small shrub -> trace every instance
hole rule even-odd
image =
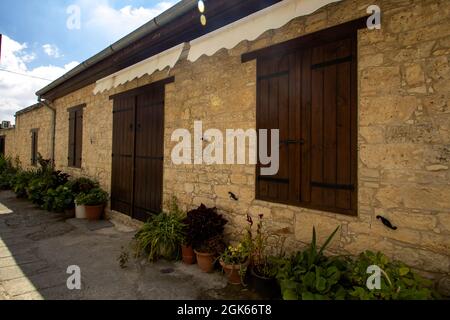
[[[433,285],[432,281],[426,280],[414,272],[402,262],[394,261],[390,261],[383,253],[374,253],[369,251],[360,254],[359,257],[352,262],[349,267],[350,270],[349,279],[353,286],[353,290],[350,291],[350,296],[357,299],[366,300],[428,300],[440,297],[433,289]],[[382,270],[381,285],[381,290],[368,290],[366,283],[368,274],[366,272],[368,267],[374,265],[378,266]]]
[[[55,189],[64,184],[68,182],[69,175],[64,173],[60,171],[55,171],[51,170],[47,167],[42,167],[37,173],[35,177],[29,182],[27,189],[28,198],[34,203],[40,205],[44,205],[45,200],[48,190]]]
[[[169,260],[178,259],[180,254],[180,246],[184,239],[184,234],[185,226],[183,223],[183,216],[176,214],[170,214],[162,213],[155,216],[147,222],[135,236],[136,246],[136,256],[139,256],[145,253],[148,254],[148,259],[151,261],[155,261],[160,258],[163,258]]]
[[[88,178],[82,177],[69,181],[67,185],[75,196],[82,193],[87,193],[93,189],[99,187],[99,183]]]
[[[18,171],[18,167],[14,166],[13,162],[12,162],[11,158],[5,157],[1,155],[0,156],[0,190],[8,190],[13,188],[13,180]]]
[[[338,300],[345,299],[347,295],[344,276],[347,269],[346,261],[339,258],[328,258],[323,253],[339,229],[336,229],[319,249],[316,242],[316,232],[314,227],[313,232],[313,238],[309,248],[294,255],[290,258],[284,259],[280,259],[277,276],[282,292],[283,299],[288,300]]]
[[[108,202],[109,196],[107,192],[100,188],[96,188],[92,189],[86,193],[81,193],[76,196],[75,200],[76,204],[81,205],[94,206],[106,204]]]
[[[27,196],[27,189],[30,183],[37,175],[38,174],[34,171],[19,171],[13,178],[11,183],[12,183],[13,190],[18,198],[26,198]]]
[[[216,208],[208,208],[203,204],[196,209],[189,211],[184,221],[186,225],[186,243],[197,249],[204,245],[209,240],[216,237],[220,237],[223,235],[225,224],[226,226],[227,220],[222,215],[218,214]]]
[[[74,206],[74,196],[72,192],[67,183],[64,185],[60,186],[55,189],[49,189],[45,197],[44,196],[44,201],[43,208],[49,211],[59,212],[63,212],[67,209],[72,209]]]

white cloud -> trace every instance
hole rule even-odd
[[[18,42],[3,34],[2,45],[2,55],[0,68],[26,75],[26,76],[0,71],[0,120],[7,120],[14,121],[14,115],[16,111],[29,106],[37,102],[37,97],[34,93],[51,82],[31,77],[36,77],[54,80],[76,66],[79,62],[72,62],[62,67],[52,65],[42,66],[30,69],[26,65],[37,56],[33,53],[27,52],[27,45]]]
[[[56,45],[48,44],[44,44],[42,47],[44,51],[48,56],[56,58],[60,58],[61,56],[59,49]]]
[[[137,8],[130,5],[124,7],[120,9],[116,9],[111,6],[108,1],[103,1],[94,3],[90,1],[89,4],[85,1],[81,1],[82,13],[88,12],[88,17],[86,20],[86,27],[100,33],[107,35],[109,38],[117,40],[146,23],[161,13],[174,5],[177,1],[163,1],[158,3],[153,7],[148,8],[142,7]],[[86,6],[90,8],[82,8]]]

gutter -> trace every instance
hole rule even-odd
[[[51,105],[47,100],[42,100],[40,96],[38,100],[38,101],[43,105],[49,109],[51,110],[52,114],[51,133],[51,161],[53,168],[55,165],[55,144],[56,124],[56,109],[53,107]]]
[[[172,7],[139,28],[92,57],[83,62],[79,65],[37,92],[36,93],[40,102],[42,96],[71,78],[79,74],[93,65],[107,58],[130,45],[139,39],[174,21],[181,16],[187,13],[194,8],[197,7],[197,0],[183,0]]]

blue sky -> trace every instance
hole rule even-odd
[[[35,92],[50,82],[37,78],[42,78],[54,80],[84,60],[95,54],[178,2],[178,0],[31,0],[16,0],[12,1],[2,0],[0,4],[0,32],[3,36],[2,51],[0,68],[27,75],[26,77],[0,70],[0,120],[13,120],[13,116],[16,111],[36,102]],[[80,10],[80,29],[68,29],[67,22],[72,16],[66,12],[71,5],[77,6]]]

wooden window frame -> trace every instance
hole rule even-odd
[[[86,106],[86,104],[83,104],[67,109],[67,111],[69,114],[69,126],[68,149],[68,167],[79,169],[82,167],[82,163],[83,129],[83,123],[84,109]],[[74,122],[72,124],[72,118]],[[80,132],[77,131],[80,130]]]
[[[312,203],[311,199],[306,203],[303,197],[299,194],[299,201],[277,199],[264,197],[259,194],[258,181],[259,183],[259,164],[256,168],[256,199],[267,202],[291,205],[308,209],[317,210],[353,216],[357,216],[358,212],[357,208],[358,188],[357,174],[358,170],[357,151],[358,144],[357,137],[357,98],[358,94],[357,77],[357,30],[366,27],[367,16],[359,19],[352,21],[308,35],[266,48],[247,53],[242,56],[242,63],[256,59],[258,63],[262,59],[274,57],[280,55],[292,53],[337,41],[350,38],[352,39],[351,57],[354,61],[351,65],[350,71],[351,75],[350,79],[351,91],[350,101],[351,107],[351,126],[349,134],[351,135],[350,144],[350,165],[351,185],[347,186],[333,185],[335,190],[342,188],[352,187],[350,200],[351,204],[351,209],[343,209],[336,206],[324,206],[317,203]],[[257,97],[258,104],[257,111],[257,120],[258,118],[260,93],[259,82],[260,74],[257,73],[258,82]],[[304,175],[307,170],[311,171],[311,167],[300,167],[300,175]],[[326,66],[326,64],[315,65],[311,64],[311,68],[318,68]],[[309,179],[310,189],[313,184],[312,179]],[[308,141],[308,149],[312,141]],[[301,132],[301,141],[304,138]],[[289,171],[290,177],[293,173]]]
[[[32,129],[30,130],[31,136],[31,155],[30,159],[32,167],[33,166],[37,166],[38,162],[38,148],[39,134],[39,129]]]

